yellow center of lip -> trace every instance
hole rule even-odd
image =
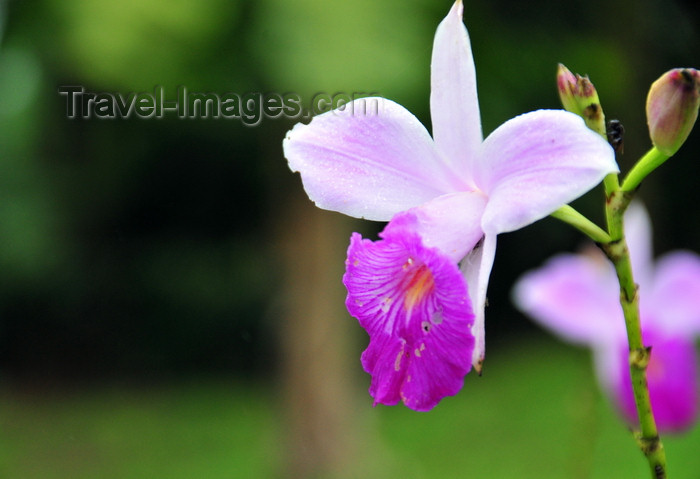
[[[421,265],[408,272],[405,284],[405,298],[404,305],[407,310],[411,310],[416,304],[420,302],[428,295],[433,292],[435,285],[434,279],[431,271],[425,265]]]

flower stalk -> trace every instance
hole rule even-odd
[[[640,429],[635,435],[639,447],[649,464],[653,479],[667,479],[665,451],[659,435],[651,405],[646,373],[653,348],[644,346],[639,311],[638,288],[634,278],[629,250],[624,234],[623,216],[631,200],[633,191],[625,191],[623,187],[610,192],[606,199],[606,213],[608,233],[573,208],[567,205],[556,210],[552,216],[576,228],[598,243],[613,265],[620,285],[620,303],[624,317],[629,349],[629,366],[633,392]]]
[[[577,229],[597,243],[609,243],[611,240],[610,235],[597,225],[591,221],[569,205],[564,205],[551,214],[551,216],[564,222],[572,226]]]
[[[696,70],[672,70],[652,85],[647,103],[647,113],[653,146],[634,166],[626,176],[619,190],[609,192],[607,188],[606,216],[612,242],[603,245],[603,249],[614,265],[620,286],[620,301],[623,311],[628,339],[630,372],[635,402],[639,420],[640,430],[636,435],[638,445],[648,461],[653,479],[663,479],[667,477],[665,452],[659,436],[650,401],[646,372],[652,352],[652,347],[644,347],[640,324],[638,295],[625,238],[622,216],[633,194],[645,178],[673,155],[686,139],[697,117],[698,99],[698,74]],[[679,86],[676,77],[687,80]],[[679,91],[689,93],[682,96]]]
[[[651,353],[651,347],[645,347],[643,342],[639,310],[638,287],[634,279],[630,255],[625,236],[623,216],[631,200],[636,187],[643,178],[657,166],[645,169],[646,175],[636,174],[631,178],[640,178],[636,183],[627,181],[634,170],[630,172],[622,186],[606,195],[606,215],[611,242],[601,244],[601,248],[614,266],[620,287],[620,302],[624,317],[629,349],[629,364],[632,387],[640,428],[635,435],[639,448],[647,459],[653,479],[663,479],[667,478],[665,452],[659,436],[654,415],[652,410],[646,373]],[[636,165],[644,163],[643,157]],[[646,163],[652,164],[653,158]]]
[[[673,153],[668,151],[662,152],[655,145],[631,170],[621,185],[617,173],[607,174],[603,181],[606,200],[605,209],[607,233],[568,205],[555,210],[552,216],[573,226],[598,243],[614,266],[620,287],[620,302],[624,317],[629,349],[629,364],[634,398],[640,429],[636,435],[637,443],[648,461],[653,479],[666,479],[666,459],[652,410],[646,372],[652,352],[651,347],[645,347],[643,342],[639,310],[638,287],[634,280],[630,255],[624,233],[623,216],[638,186],[645,177],[668,159]],[[607,138],[603,111],[595,88],[588,78],[572,74],[564,65],[558,65],[557,84],[564,108],[582,117],[590,129]],[[684,122],[677,121],[684,129],[677,140],[678,126],[671,134],[675,149],[685,140],[697,113],[697,101],[690,107],[692,119]],[[693,98],[697,98],[697,74],[692,77],[693,88],[684,90],[692,90]],[[653,111],[661,110],[653,101],[655,97],[652,93],[648,105],[652,103]],[[673,85],[665,89],[675,89]],[[664,111],[655,115],[660,116]]]
[[[623,230],[622,216],[624,209],[618,208],[610,211],[609,217],[615,219],[615,225],[609,225],[611,230],[615,229],[617,234],[613,236],[611,231],[612,241],[601,246],[614,266],[620,286],[620,302],[624,315],[629,347],[630,372],[634,397],[638,415],[640,430],[636,435],[637,443],[649,464],[653,479],[663,479],[667,478],[665,452],[659,436],[651,405],[646,374],[647,367],[652,351],[650,347],[645,347],[643,343],[639,313],[639,302],[637,286],[634,280],[628,247],[624,235],[620,234]],[[617,203],[617,201],[608,201],[608,208]]]
[[[627,192],[633,192],[649,174],[666,161],[671,156],[662,152],[656,147],[652,147],[633,167],[626,176],[621,187],[622,191]]]
[[[645,347],[643,342],[639,310],[638,288],[634,279],[630,255],[624,233],[623,216],[639,183],[652,171],[668,158],[653,147],[650,152],[641,159],[630,172],[621,187],[616,175],[608,175],[605,182],[606,200],[606,217],[609,241],[599,241],[601,248],[614,266],[620,287],[620,302],[624,317],[629,349],[629,364],[632,387],[640,428],[635,435],[638,445],[648,462],[653,479],[667,479],[664,447],[659,436],[654,415],[652,410],[646,372],[652,352],[652,347]]]

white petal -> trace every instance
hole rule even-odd
[[[606,174],[618,171],[613,150],[603,138],[586,127],[582,119],[576,115],[562,110],[540,110],[519,116],[506,122],[493,132],[483,143],[476,175],[477,186],[490,197],[482,223],[485,232],[494,234],[516,230],[548,215],[561,206],[570,202],[600,183]]]
[[[458,0],[438,27],[435,35],[431,65],[431,95],[430,99],[433,135],[437,148],[450,163],[466,178],[470,178],[471,164],[482,141],[482,132],[476,85],[476,75],[468,33],[462,21],[462,1]]]
[[[398,214],[391,220],[384,232],[388,232],[395,228],[407,228],[419,234],[425,246],[437,248],[457,264],[476,244],[483,236],[480,220],[486,204],[487,198],[479,192],[460,192],[440,196],[423,205]]]
[[[396,213],[424,203],[442,194],[457,190],[455,175],[448,171],[434,147],[433,142],[424,126],[406,109],[392,101],[380,98],[365,98],[346,105],[344,111],[334,110],[316,117],[307,125],[299,123],[288,133],[283,143],[284,153],[292,171],[300,171],[306,193],[321,208],[340,212],[351,216],[386,222]],[[358,102],[376,101],[378,106],[364,111]]]
[[[475,344],[472,359],[472,364],[476,371],[480,374],[485,354],[485,314],[487,287],[495,256],[496,244],[496,235],[486,235],[482,243],[470,252],[460,265],[468,285],[470,298],[475,316],[472,332],[475,338]]]

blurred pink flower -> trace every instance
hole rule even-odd
[[[484,355],[484,311],[487,285],[495,254],[497,234],[516,230],[545,216],[594,187],[606,174],[618,171],[612,150],[602,138],[586,128],[581,118],[565,111],[539,110],[509,120],[483,140],[477,95],[475,72],[468,35],[462,21],[462,3],[458,0],[438,27],[433,44],[430,103],[433,127],[433,139],[413,114],[392,101],[381,98],[362,99],[314,118],[309,125],[297,124],[282,142],[291,170],[300,172],[306,193],[319,207],[366,219],[389,222],[377,243],[362,239],[357,233],[351,239],[344,282],[348,290],[346,306],[370,335],[370,344],[362,357],[363,368],[373,376],[370,391],[376,403],[395,404],[401,400],[415,410],[431,410],[444,396],[457,394],[472,364],[479,369]],[[364,109],[374,101],[378,111]]]
[[[644,344],[652,348],[647,374],[652,407],[659,429],[666,432],[682,431],[692,426],[697,419],[699,403],[697,357],[693,342],[700,333],[700,257],[692,252],[682,251],[668,253],[653,264],[650,223],[645,209],[639,204],[633,203],[625,216],[626,231],[635,277],[639,285],[641,320]],[[517,306],[540,324],[565,340],[592,348],[598,380],[630,425],[638,423],[630,379],[627,342],[622,311],[619,302],[619,288],[613,267],[599,250],[592,248],[584,254],[564,254],[553,257],[542,268],[526,273],[514,287],[514,300]]]

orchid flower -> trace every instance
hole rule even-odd
[[[699,407],[697,357],[693,340],[700,335],[700,256],[684,251],[668,253],[653,266],[650,223],[645,208],[634,202],[625,214],[626,234],[635,276],[639,285],[641,326],[645,346],[651,346],[651,358],[647,370],[648,385],[653,412],[659,429],[668,432],[681,431],[693,425],[697,418]],[[563,254],[550,259],[542,268],[525,274],[514,287],[514,300],[517,306],[540,324],[565,340],[592,348],[598,380],[630,425],[636,424],[637,416],[630,380],[627,339],[614,269],[599,250],[592,248],[585,254]]]
[[[462,2],[458,0],[436,30],[431,65],[431,109],[433,138],[413,114],[392,101],[378,97],[356,100],[341,111],[335,110],[315,117],[308,125],[298,123],[286,136],[282,146],[291,170],[300,172],[305,190],[318,207],[360,218],[390,222],[375,243],[354,234],[348,251],[347,268],[343,280],[348,292],[346,306],[370,335],[370,345],[361,357],[364,369],[372,375],[370,393],[377,403],[391,405],[400,402],[416,410],[430,410],[445,396],[457,394],[473,364],[479,372],[484,355],[484,311],[488,279],[494,260],[497,234],[519,229],[545,216],[597,185],[606,174],[618,171],[611,147],[598,135],[586,128],[581,118],[565,111],[540,110],[512,118],[483,140],[470,41],[462,20]],[[376,111],[365,107],[369,104],[379,105]]]

